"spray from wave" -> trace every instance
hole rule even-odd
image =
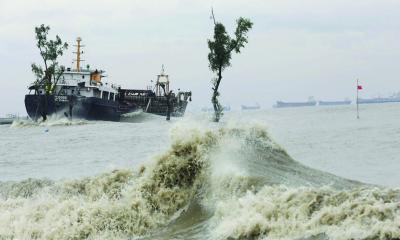
[[[133,118],[143,114],[144,113],[143,110],[139,109],[141,110],[139,110],[133,112],[127,113],[120,115],[124,118]]]
[[[20,182],[0,183],[0,238],[21,239],[127,239],[141,236],[150,239],[301,239],[314,237],[336,239],[394,239],[400,237],[400,191],[373,187],[308,168],[296,162],[277,144],[272,141],[263,127],[252,125],[248,127],[233,126],[211,130],[178,126],[173,129],[172,144],[168,151],[156,157],[153,162],[133,170],[129,169],[117,170],[97,176],[71,181],[56,182],[30,179]]]
[[[162,118],[166,118],[165,117],[143,112],[143,110],[139,110],[134,112],[122,114],[121,117],[120,121],[122,122],[139,123],[151,121],[158,121]]]
[[[35,127],[39,126],[42,127],[63,126],[83,125],[89,123],[88,121],[81,119],[76,119],[70,120],[64,117],[51,116],[44,122],[40,120],[36,122],[31,120],[32,119],[18,119],[13,121],[10,127],[11,128],[18,128]]]
[[[213,220],[217,226],[214,232],[214,238],[225,239],[229,238],[238,239],[338,239],[400,239],[400,203],[400,191],[375,188],[363,188],[340,191],[330,188],[292,188],[284,186],[264,186],[260,191],[248,191],[244,196],[227,200],[219,203]]]

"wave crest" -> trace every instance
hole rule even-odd
[[[19,239],[84,239],[90,237],[106,238],[111,236],[115,238],[145,234],[159,226],[164,225],[187,206],[193,198],[202,181],[201,177],[206,162],[205,157],[209,147],[215,139],[212,134],[194,134],[191,138],[174,142],[170,150],[156,158],[155,163],[140,168],[136,171],[128,170],[119,170],[93,177],[72,181],[53,183],[45,189],[37,184],[25,184],[21,182],[12,185],[12,189],[22,188],[23,185],[31,186],[27,192],[38,191],[38,194],[23,194],[2,190],[6,200],[0,202],[0,236],[8,236]],[[1,183],[0,189],[5,189],[9,183]]]
[[[169,150],[154,158],[154,162],[139,167],[135,170],[129,169],[117,170],[103,174],[71,181],[54,182],[43,180],[32,180],[13,183],[0,183],[0,194],[4,197],[0,202],[0,238],[4,236],[16,239],[115,239],[149,235],[150,239],[158,233],[166,234],[164,238],[174,238],[174,229],[188,229],[187,223],[179,218],[190,220],[201,229],[200,239],[206,236],[218,239],[235,238],[239,239],[248,238],[287,239],[312,237],[321,234],[340,240],[343,232],[344,239],[365,237],[383,239],[399,237],[400,210],[399,203],[400,190],[374,188],[306,167],[296,162],[277,144],[269,136],[265,128],[255,125],[218,128],[194,128],[179,125],[172,129],[172,144]],[[191,225],[182,239],[192,238]]]

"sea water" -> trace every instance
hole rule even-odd
[[[94,122],[81,120],[51,119],[45,123],[35,123],[25,120],[16,121],[10,126],[0,126],[0,239],[393,239],[400,238],[400,157],[398,147],[400,143],[400,105],[396,104],[361,105],[360,119],[356,119],[355,106],[321,107],[226,112],[220,123],[212,123],[208,113],[187,113],[184,118],[174,118],[168,122],[162,117],[141,113],[126,117],[123,122]]]

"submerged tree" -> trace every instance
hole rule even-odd
[[[213,105],[215,115],[214,117],[214,121],[217,122],[221,119],[223,109],[221,105],[218,100],[219,95],[220,95],[218,90],[221,82],[222,76],[222,72],[225,68],[230,66],[231,54],[233,52],[240,53],[241,48],[248,42],[247,37],[247,33],[252,27],[253,23],[249,19],[240,17],[236,22],[237,26],[234,34],[234,38],[231,38],[226,31],[225,27],[222,23],[216,22],[213,11],[212,12],[212,16],[214,23],[214,36],[213,40],[208,39],[208,45],[210,52],[208,55],[209,65],[210,69],[218,76],[212,80],[213,88],[212,86],[213,93],[211,101]]]
[[[68,48],[68,44],[63,42],[57,34],[55,40],[48,40],[47,38],[50,27],[43,24],[39,27],[35,27],[35,31],[38,49],[43,60],[44,68],[34,63],[31,65],[33,73],[34,73],[37,79],[37,85],[44,85],[45,87],[46,94],[50,94],[54,89],[54,84],[56,84],[59,79],[64,71],[64,67],[59,65],[57,58],[63,55],[64,51]]]
[[[50,27],[43,24],[41,26],[35,27],[35,31],[37,43],[36,46],[38,47],[41,56],[43,60],[44,67],[41,66],[35,63],[31,64],[32,72],[36,75],[35,88],[36,94],[40,87],[44,88],[45,92],[44,104],[42,113],[43,120],[46,120],[47,116],[47,96],[53,93],[55,87],[65,69],[64,67],[59,65],[58,60],[57,62],[58,57],[62,56],[64,52],[68,47],[68,43],[63,43],[59,36],[57,34],[55,40],[48,40],[48,35]]]

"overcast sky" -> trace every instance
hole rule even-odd
[[[244,104],[258,104],[269,109],[276,100],[301,101],[313,96],[318,100],[355,99],[355,79],[359,78],[364,89],[361,93],[362,97],[385,96],[400,90],[400,1],[396,0],[248,0],[244,1],[224,0],[158,0],[104,1],[42,0],[38,1],[0,0],[0,116],[9,113],[26,114],[23,101],[27,86],[35,79],[29,66],[33,62],[41,63],[39,53],[35,46],[34,27],[43,23],[51,27],[51,36],[57,34],[71,45],[79,35],[83,40],[85,64],[107,71],[108,81],[129,88],[144,88],[157,76],[163,63],[171,81],[171,87],[193,91],[192,108],[209,105],[212,74],[208,67],[207,56],[207,39],[212,36],[213,25],[210,19],[210,9],[213,5],[217,20],[223,23],[231,34],[234,30],[235,21],[239,16],[248,17],[255,23],[249,34],[249,42],[241,54],[232,56],[232,66],[224,72],[221,87],[221,102],[234,108]],[[71,47],[60,60],[61,64],[71,67],[73,56]]]

